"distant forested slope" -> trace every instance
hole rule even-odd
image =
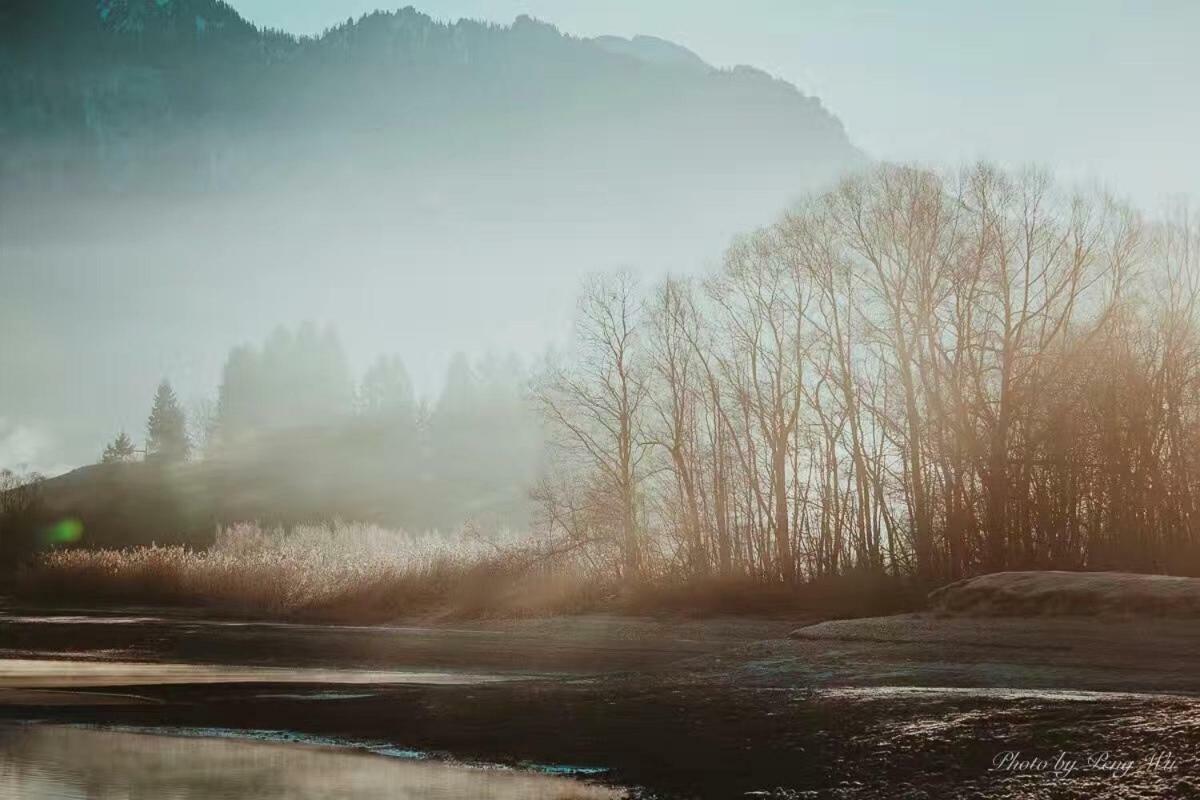
[[[308,40],[255,29],[219,0],[52,0],[22,1],[7,10],[0,96],[5,186],[8,192],[86,181],[96,190],[231,188],[269,181],[314,159],[365,176],[428,172],[431,160],[453,162],[458,167],[504,164],[504,171],[554,172],[563,182],[603,174],[605,183],[695,180],[696,174],[777,183],[777,190],[794,191],[799,182],[857,157],[840,124],[818,101],[754,69],[716,70],[678,46],[650,38],[579,40],[524,16],[508,28],[468,21],[444,25],[413,9],[369,15]]]
[[[77,465],[92,457],[116,428],[138,426],[144,399],[162,377],[170,377],[184,400],[211,389],[229,347],[264,336],[274,326],[314,318],[337,326],[357,366],[384,349],[404,354],[421,384],[432,386],[455,351],[534,352],[562,331],[582,274],[624,267],[643,273],[693,269],[719,256],[732,235],[768,221],[799,194],[863,160],[838,121],[812,96],[752,68],[715,69],[681,46],[648,37],[579,39],[523,16],[507,27],[470,21],[445,24],[413,9],[371,14],[310,39],[256,28],[218,0],[7,0],[0,9],[0,336],[11,345],[0,349],[0,421],[40,444],[32,466]]]

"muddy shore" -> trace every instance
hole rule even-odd
[[[53,703],[0,666],[0,719],[254,733],[258,736],[319,736],[351,742],[381,742],[447,759],[528,767],[553,765],[604,770],[591,776],[642,797],[1200,797],[1200,634],[1187,624],[1122,621],[968,622],[916,616],[821,624],[787,636],[797,626],[778,621],[585,618],[447,626],[407,625],[382,629],[230,624],[138,610],[104,620],[88,614],[46,616],[10,609],[0,620],[0,645],[8,659],[39,660],[76,681],[58,685]],[[450,684],[379,682],[349,686],[325,679],[190,681],[183,674],[161,683],[89,686],[85,670],[71,670],[77,660],[187,666],[213,664],[306,669],[435,671],[503,677],[503,681]]]

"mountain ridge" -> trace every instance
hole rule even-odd
[[[104,19],[92,0],[9,0],[0,27],[0,259],[0,325],[9,340],[36,343],[35,353],[0,349],[0,405],[6,417],[50,442],[40,463],[86,463],[122,425],[166,373],[184,395],[211,390],[227,347],[305,319],[337,322],[353,359],[369,360],[368,343],[385,340],[439,364],[479,343],[532,354],[560,329],[583,275],[620,267],[644,273],[693,270],[719,255],[737,233],[761,226],[798,197],[866,161],[835,116],[795,86],[751,68],[710,68],[678,46],[648,39],[579,39],[528,17],[503,25],[474,21],[440,22],[413,8],[367,14],[309,38],[256,28],[217,0],[113,0]],[[82,413],[74,398],[81,392],[94,399]],[[29,310],[55,307],[52,318]],[[153,342],[140,333],[155,324]]]

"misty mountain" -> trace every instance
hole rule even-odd
[[[381,351],[401,351],[426,387],[456,350],[536,351],[562,333],[580,275],[623,266],[645,273],[693,269],[717,257],[732,235],[768,221],[794,197],[862,160],[839,123],[816,99],[754,68],[716,69],[683,47],[651,37],[580,39],[525,16],[506,27],[470,21],[445,24],[411,8],[349,21],[312,39],[257,29],[219,0],[8,0],[0,12],[0,337],[30,345],[0,350],[0,426],[38,443],[34,465],[81,463],[121,426],[135,430],[147,390],[168,375],[187,398],[214,386],[224,352],[280,324],[313,318],[338,327],[357,366]]]
[[[467,166],[539,171],[561,185],[587,178],[616,191],[631,184],[724,179],[751,167],[766,168],[792,184],[855,156],[840,125],[817,101],[754,69],[714,70],[684,48],[649,37],[578,40],[525,16],[506,28],[466,21],[447,26],[413,10],[373,14],[309,40],[255,30],[218,0],[101,1],[92,15],[55,11],[92,3],[34,3],[34,20],[11,28],[34,31],[8,50],[2,95],[4,178],[7,193],[68,185],[100,192],[175,189],[214,191],[269,186],[298,165],[339,171],[337,178],[430,175],[435,161],[451,162],[459,174]],[[645,174],[646,159],[655,160],[658,174]]]
[[[710,72],[713,68],[696,54],[686,48],[669,41],[649,36],[636,36],[628,39],[615,36],[600,36],[590,40],[596,45],[609,52],[630,57],[642,61],[663,66],[670,66],[702,72]]]

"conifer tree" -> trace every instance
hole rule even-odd
[[[189,457],[190,449],[186,428],[186,419],[175,394],[168,381],[164,380],[160,384],[155,395],[153,407],[147,423],[147,459],[172,463],[185,461]]]
[[[121,431],[113,441],[105,447],[101,461],[106,464],[113,463],[126,463],[134,460],[136,452],[132,441],[125,431]]]

